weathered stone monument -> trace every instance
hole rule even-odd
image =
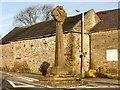
[[[64,23],[65,19],[67,16],[67,15],[64,9],[63,10],[63,6],[57,6],[51,13],[51,14],[56,22],[56,38],[55,53],[55,62],[52,72],[54,74],[59,75],[63,74],[61,75],[66,74],[67,74],[67,71],[65,65],[64,50],[63,35],[63,31],[62,24]]]

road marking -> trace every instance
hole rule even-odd
[[[1,73],[7,74],[11,76],[17,76],[17,78],[18,78],[32,82],[35,81],[40,81],[37,79],[31,78],[23,76],[16,74],[12,74],[5,72],[7,73],[3,72]]]
[[[73,88],[120,88],[119,86],[78,86],[74,87],[69,87],[70,89]]]
[[[31,82],[34,81],[40,81],[38,80],[33,78],[25,77],[16,77],[18,78],[26,80]]]
[[[26,84],[24,83],[18,82],[7,80],[14,88],[19,87],[36,87],[33,85]],[[15,83],[17,84],[21,84],[19,85],[15,85]]]

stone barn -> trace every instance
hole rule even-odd
[[[120,46],[119,48],[120,40],[119,42],[120,37],[119,32],[120,34],[120,24],[119,20],[120,18],[119,13],[120,15],[120,9],[115,9],[117,10],[111,10],[99,12],[97,14],[101,20],[98,24],[94,26],[94,28],[89,32],[91,33],[90,36],[90,45],[91,49],[90,47],[91,55],[90,54],[91,58],[91,68],[97,69],[102,72],[106,73],[110,73],[114,75],[118,74],[119,70],[120,70],[118,61],[120,60],[119,55],[120,57]]]
[[[51,21],[43,22],[39,23],[32,26],[19,27],[15,27],[12,31],[2,38],[2,42],[0,46],[2,49],[2,61],[1,68],[6,68],[10,71],[17,69],[24,68],[32,73],[40,73],[39,68],[41,64],[45,61],[49,63],[51,69],[54,65],[55,57],[55,33],[56,35],[55,28],[55,21],[53,20],[49,20]],[[118,20],[118,9],[105,11],[96,12],[92,9],[84,13],[84,23],[83,48],[84,53],[85,51],[84,59],[83,57],[84,63],[85,71],[89,70],[90,68],[99,70],[101,72],[106,73],[117,74],[119,70],[118,67],[118,59],[119,61],[118,54],[119,50],[118,37],[119,39],[118,33],[120,32]],[[67,17],[63,25],[63,37],[65,52],[64,52],[66,63],[66,67],[68,68],[69,74],[81,74],[81,56],[80,58],[81,52],[81,14],[75,16]]]

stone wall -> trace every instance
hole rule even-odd
[[[106,73],[117,74],[118,72],[118,61],[107,61],[106,56],[106,50],[117,49],[117,50],[119,49],[118,46],[118,30],[113,30],[109,31],[103,32],[92,33],[91,36],[91,68],[95,69],[99,69],[100,66],[101,72]]]
[[[26,40],[14,42],[14,50],[15,60],[18,60],[27,61],[28,64],[32,73],[37,73],[39,72],[39,68],[42,63],[42,62],[47,61],[49,64],[50,62],[50,67],[52,67],[54,63],[54,59],[55,45],[55,41],[54,37],[49,37],[51,38],[44,38],[38,39]]]
[[[2,67],[2,45],[0,45],[0,70]]]
[[[37,39],[25,40],[17,41],[6,44],[5,43],[2,47],[2,56],[3,66],[6,67],[10,68],[10,69],[14,68],[15,64],[20,63],[28,62],[27,63],[27,64],[29,67],[31,73],[40,73],[39,70],[39,68],[42,63],[42,62],[47,61],[49,64],[50,62],[50,67],[53,67],[55,59],[55,36],[52,36],[50,37],[41,38]],[[65,48],[64,52],[66,63],[67,68],[68,66],[68,70],[70,74],[79,74],[80,72],[80,54],[80,48],[81,50],[80,43],[80,33],[70,32],[63,35],[64,47]],[[76,24],[73,30],[79,30],[80,32],[79,24]]]
[[[4,68],[6,66],[10,68],[14,67],[14,65],[16,62],[17,61],[18,63],[26,61],[28,65],[30,70],[31,70],[31,73],[40,73],[39,70],[39,68],[42,63],[42,62],[47,61],[50,65],[50,67],[53,67],[55,59],[55,36],[51,36],[53,37],[41,38],[37,39],[25,40],[20,41],[12,42],[8,44],[3,45],[2,50],[3,48],[2,53],[3,64]],[[73,33],[68,33],[63,35],[64,38],[65,58],[67,62],[66,65],[68,66],[69,72],[69,73],[73,73],[74,72],[73,69],[73,65],[74,67],[73,62],[74,60],[72,58],[72,54],[73,42],[71,41],[74,41],[73,35],[70,35]]]
[[[84,20],[85,22],[84,21],[85,26],[84,24],[85,28],[83,29],[85,29],[84,33],[89,33],[89,32],[96,24],[100,22],[100,19],[96,13],[92,8],[91,10],[89,10],[85,16]]]
[[[10,43],[10,44],[3,45],[2,48],[2,65],[7,68],[9,67],[10,70],[13,66],[14,64],[14,55],[13,46],[14,48],[13,44]]]
[[[96,15],[96,12],[92,9],[90,10],[85,14],[84,23],[84,29],[83,42],[83,54],[84,52],[83,62],[84,70],[87,71],[90,69],[90,41],[89,32],[96,24],[100,22],[100,18]]]
[[[90,10],[85,14],[84,19],[84,28],[83,43],[83,51],[85,54],[85,56],[83,58],[85,70],[86,72],[90,67],[90,43],[89,39],[90,40],[89,36],[89,32],[99,21],[100,23],[100,18],[98,17],[93,9]],[[73,53],[74,51],[73,55],[74,55],[73,59],[75,62],[74,61],[74,66],[75,72],[80,73],[81,73],[81,60],[80,56],[81,52],[81,21],[80,21],[74,26],[73,30],[74,34],[73,36],[75,39],[73,40],[76,40],[72,42],[74,42],[73,49]]]
[[[81,21],[79,21],[74,27],[72,30],[71,36],[72,42],[72,54],[73,66],[73,70],[75,74],[80,74],[81,73],[80,69],[81,71],[81,60],[80,56],[81,48],[81,37],[80,39],[81,35]]]
[[[50,62],[50,67],[53,67],[55,59],[55,36],[51,36],[51,37],[40,38],[36,39],[26,40],[17,41],[6,44],[5,43],[2,47],[3,50],[2,55],[3,66],[11,67],[11,68],[15,66],[16,63],[22,63],[26,62],[32,74],[33,73],[40,73],[38,69],[42,63],[42,62],[47,61],[49,64]],[[64,41],[64,45],[65,51],[64,53],[66,61],[67,61],[66,64],[68,68],[69,73],[72,74],[80,74],[81,66],[81,60],[80,56],[81,52],[81,21],[80,21],[73,27],[72,31],[63,35]],[[85,23],[84,46],[84,52],[86,52],[86,54],[84,58],[86,70],[90,69],[89,68],[90,56],[89,54],[90,54],[89,48],[90,50],[89,43],[89,36],[88,34],[91,28],[99,22],[99,18],[96,15],[94,11],[95,10],[90,10],[85,16]]]

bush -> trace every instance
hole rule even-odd
[[[104,74],[102,73],[97,72],[96,75],[96,76],[100,78],[104,78]]]
[[[111,74],[98,73],[96,73],[96,76],[100,78],[105,78],[112,79],[113,78]]]
[[[46,76],[47,72],[47,70],[50,65],[48,62],[44,61],[41,65],[39,69],[40,71],[41,73],[42,71],[42,75],[45,76]]]

